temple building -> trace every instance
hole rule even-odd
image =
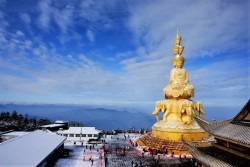
[[[99,138],[100,137],[100,133],[102,133],[102,131],[97,129],[94,127],[69,127],[69,129],[65,130],[61,130],[57,131],[57,135],[58,134],[67,138],[66,140],[69,141],[87,141],[95,139],[95,140]]]
[[[48,130],[54,132],[55,132],[61,129],[67,129],[69,128],[68,121],[57,120],[57,121],[54,122],[56,123],[45,125],[43,125],[38,128],[41,130],[45,130],[43,131]]]
[[[211,135],[214,136],[215,140],[211,145],[204,145],[201,143],[194,143],[183,140],[184,145],[195,158],[202,162],[204,166],[219,167],[245,167],[249,166],[250,162],[250,101],[248,101],[241,111],[236,115],[236,117],[230,120],[219,122],[214,122],[210,123],[200,118],[195,118],[198,124],[207,132]]]

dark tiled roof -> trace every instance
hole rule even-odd
[[[250,128],[250,122],[249,118],[246,118],[248,114],[249,116],[250,112],[249,114],[250,110],[250,99],[241,110],[232,121],[231,123],[245,125],[245,126],[249,126]]]
[[[227,139],[247,145],[250,147],[250,127],[237,124],[228,123],[222,124],[210,124],[206,122],[199,118],[196,118],[197,123],[206,131],[211,134],[215,136]]]
[[[194,146],[184,141],[183,140],[184,145],[195,158],[205,164],[206,166],[211,167],[248,167],[250,162],[246,159],[235,155],[217,148],[215,147],[207,147],[197,148]]]

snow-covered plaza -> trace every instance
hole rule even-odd
[[[56,162],[55,167],[93,167],[91,166],[100,167],[104,167],[106,162],[106,167],[122,167],[137,166],[137,167],[144,166],[142,167],[157,166],[165,167],[173,166],[171,167],[178,166],[193,166],[196,164],[188,157],[186,158],[182,157],[181,160],[179,156],[173,156],[165,154],[152,155],[147,152],[143,153],[143,151],[140,147],[136,147],[131,144],[136,138],[140,136],[139,134],[131,134],[125,133],[127,134],[107,135],[100,139],[101,142],[92,144],[76,142],[77,143],[67,141],[65,144],[65,148],[70,150],[68,157],[61,158]],[[105,139],[105,151],[103,148],[103,142]],[[94,160],[92,162],[90,158]]]

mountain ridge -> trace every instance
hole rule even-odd
[[[85,106],[53,105],[39,105],[41,104],[31,105],[8,104],[4,105],[0,105],[0,111],[7,111],[11,112],[15,110],[19,113],[23,114],[27,114],[33,117],[34,116],[40,118],[45,117],[53,121],[57,120],[74,121],[83,122],[87,126],[94,126],[98,128],[106,130],[121,129],[128,129],[132,127],[136,127],[137,129],[142,128],[151,128],[155,120],[154,116],[140,112],[135,111],[131,112],[122,110],[122,111],[118,110],[105,108],[98,106],[97,108]]]

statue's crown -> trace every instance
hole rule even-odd
[[[178,32],[178,28],[177,31],[177,32],[175,40],[175,45],[172,50],[175,56],[177,55],[181,55],[184,49],[184,47],[180,45],[181,40],[181,36],[179,36]]]

